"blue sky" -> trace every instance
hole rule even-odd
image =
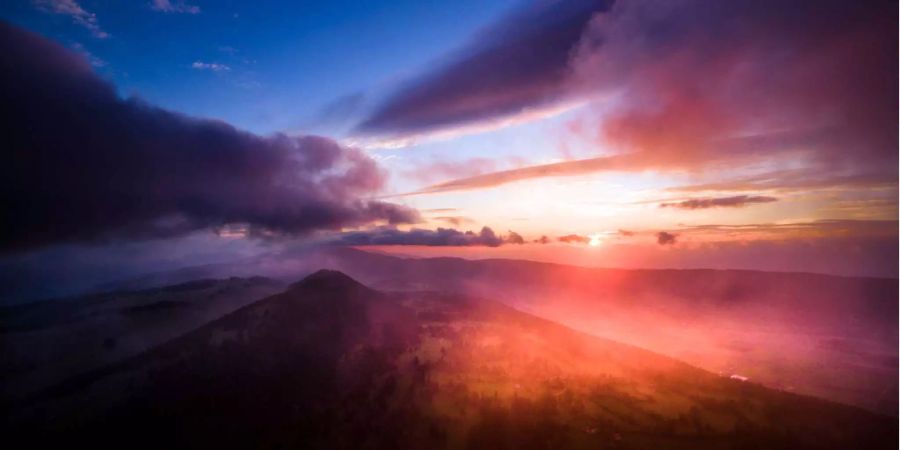
[[[56,250],[55,245],[97,246],[92,237],[140,241],[150,234],[132,232],[179,226],[170,217],[191,218],[190,261],[160,261],[173,245],[168,240],[157,253],[140,245],[126,254],[147,254],[148,266],[184,266],[242,254],[233,234],[257,251],[252,226],[303,242],[361,230],[377,234],[386,223],[402,232],[452,227],[464,231],[490,227],[500,234],[516,232],[535,245],[514,246],[507,256],[552,260],[575,234],[590,264],[637,267],[670,264],[672,253],[696,251],[703,267],[766,267],[771,243],[803,261],[825,260],[820,271],[842,273],[896,272],[895,255],[857,249],[896,248],[897,186],[895,50],[893,16],[858,3],[820,0],[786,6],[778,0],[734,0],[711,12],[702,1],[513,0],[397,1],[10,0],[0,3],[0,30],[11,37],[3,42],[9,104],[19,121],[8,168],[31,167],[35,174],[4,176],[22,209],[14,214],[24,249],[10,267],[56,261],[65,273],[97,256],[79,247]],[[82,74],[83,63],[30,31],[85,56],[97,74],[115,86],[121,97],[97,94],[98,79]],[[220,119],[252,135],[204,121],[189,121],[121,99],[131,97],[190,116]],[[216,227],[233,225],[243,232],[219,234]],[[336,220],[310,224],[323,211]],[[70,81],[81,89],[53,91]],[[479,257],[489,249],[459,249]],[[293,154],[305,155],[298,174]],[[149,199],[157,201],[157,209],[142,209]],[[659,241],[662,232],[679,238]]]
[[[438,68],[462,49],[476,42],[482,32],[521,5],[517,0],[479,1],[312,1],[172,1],[168,4],[198,10],[159,11],[152,0],[117,2],[90,0],[14,0],[0,6],[4,19],[45,36],[88,56],[98,73],[113,82],[123,96],[135,96],[162,107],[195,116],[216,118],[256,133],[318,134],[340,139],[347,137],[347,128],[360,118],[342,115],[341,107],[363,98],[367,108],[404,87],[402,83]],[[471,159],[495,159],[495,169],[560,159],[562,142],[573,150],[573,156],[593,155],[581,140],[559,132],[571,115],[450,139],[427,140],[400,149],[380,148],[369,149],[392,172],[390,192],[407,192],[417,188],[422,181],[402,174],[437,161],[465,166]],[[74,4],[93,17],[94,28],[80,23],[70,14],[55,13],[52,6]],[[427,205],[430,198],[408,200]]]
[[[134,94],[154,104],[193,115],[220,118],[242,128],[265,134],[277,131],[318,131],[317,115],[332,102],[349,95],[389,88],[392,82],[423,69],[467,39],[474,32],[510,8],[512,1],[353,1],[337,0],[325,2],[260,0],[252,2],[191,0],[182,4],[199,7],[199,13],[156,11],[149,0],[121,2],[86,0],[76,3],[95,16],[97,26],[109,36],[101,39],[66,15],[49,12],[38,1],[14,0],[0,6],[4,19],[91,54],[99,66],[98,71],[116,84],[124,95]],[[221,70],[193,68],[195,62],[220,65]]]

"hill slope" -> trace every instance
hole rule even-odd
[[[826,398],[897,416],[898,407],[898,280],[736,270],[634,270],[589,268],[518,260],[467,260],[456,258],[411,259],[336,247],[320,258],[321,262],[378,288],[453,291],[491,298],[585,332],[657,351],[713,372],[744,375],[767,386]]]
[[[0,308],[0,404],[57,383],[68,377],[122,360],[170,340],[254,301],[283,290],[284,284],[270,279],[256,278],[206,279],[158,288],[133,291],[121,291]]]
[[[180,448],[511,448],[896,448],[897,421],[850,407],[726,379],[645,350],[586,335],[490,301],[450,294],[420,293],[387,294],[370,289],[338,272],[321,271],[279,294],[256,302],[142,355],[70,380],[33,398],[6,419],[7,436],[34,444],[81,441],[103,447]]]

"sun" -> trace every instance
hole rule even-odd
[[[589,240],[588,245],[594,247],[599,246],[602,242],[602,236],[598,234],[594,234],[589,236]]]

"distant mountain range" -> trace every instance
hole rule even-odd
[[[88,371],[4,405],[3,440],[19,446],[74,445],[108,448],[418,448],[546,449],[551,448],[691,449],[720,448],[798,449],[897,448],[897,418],[718,375],[653,352],[580,332],[471,293],[426,291],[383,292],[368,287],[339,272],[326,270],[313,273],[280,293],[255,301],[160,345]],[[163,299],[127,306],[125,315],[179,310]],[[3,315],[6,335],[28,332],[8,327],[15,312]]]
[[[816,274],[730,270],[634,270],[589,268],[520,260],[401,257],[343,247],[291,252],[227,264],[196,267],[129,280],[119,287],[147,287],[205,277],[264,275],[286,281],[295,280],[321,267],[339,270],[377,289],[401,291],[430,290],[486,297],[588,333],[639,346],[677,358],[718,374],[740,376],[783,390],[818,396],[897,416],[898,403],[898,279],[829,276]]]
[[[518,260],[469,260],[457,258],[409,258],[342,247],[302,249],[228,263],[184,268],[176,271],[157,273],[105,286],[108,291],[125,289],[131,292],[205,278],[266,276],[285,284],[323,267],[342,271],[374,288],[393,291],[431,290],[490,298],[593,335],[624,342],[671,356],[715,373],[743,377],[782,390],[817,396],[896,416],[898,409],[898,281],[894,279],[846,277],[813,274],[732,270],[642,270],[600,269]]]
[[[829,276],[816,274],[727,270],[634,270],[589,268],[518,260],[468,260],[456,258],[411,259],[342,248],[333,250],[319,258],[325,266],[341,270],[366,283],[384,289],[425,289],[463,293],[491,298],[588,333],[654,350],[717,373],[745,376],[772,387],[823,397],[897,416],[898,400],[898,279]]]

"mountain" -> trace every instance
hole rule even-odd
[[[0,360],[0,404],[4,403],[57,383],[66,378],[128,358],[194,329],[254,301],[283,290],[284,284],[270,279],[256,277],[252,278],[207,279],[152,289],[110,292],[67,299],[61,299],[0,308],[0,346],[3,356]]]
[[[3,432],[8,443],[87,445],[104,448],[483,448],[487,449],[576,448],[766,448],[896,448],[897,420],[852,407],[730,379],[639,348],[591,336],[486,299],[455,293],[417,292],[383,292],[371,289],[338,271],[319,271],[279,293],[238,309],[191,332],[141,354],[70,379],[20,403],[4,417]]]
[[[310,260],[345,272],[370,285],[390,290],[412,290],[423,289],[460,292],[499,300],[514,307],[592,334],[650,349],[717,373],[739,375],[778,389],[818,396],[897,416],[898,403],[898,280],[890,279],[736,270],[633,270],[590,268],[520,260],[440,258],[405,258],[338,247]]]
[[[340,270],[372,287],[385,290],[431,290],[487,297],[590,334],[653,350],[716,373],[741,376],[777,389],[821,397],[895,416],[898,412],[898,280],[891,279],[737,270],[635,270],[590,268],[521,260],[402,257],[345,247],[291,251],[240,262],[201,267],[135,279],[125,284],[151,286],[164,282],[189,280],[189,276],[248,276],[261,274],[283,280],[294,280],[322,267]]]

